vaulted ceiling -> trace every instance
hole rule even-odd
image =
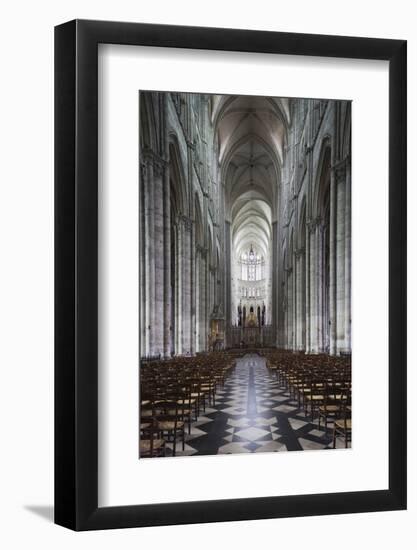
[[[271,236],[272,220],[276,217],[278,190],[281,176],[280,172],[286,140],[287,129],[290,122],[289,99],[243,96],[223,96],[212,96],[212,120],[217,134],[221,175],[226,191],[226,209],[232,223],[232,236],[234,253],[239,255],[252,244],[266,256],[268,252]]]

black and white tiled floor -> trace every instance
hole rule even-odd
[[[309,416],[305,416],[303,409],[299,409],[297,401],[291,399],[285,388],[280,387],[274,375],[266,368],[265,359],[255,354],[248,354],[237,361],[236,368],[227,379],[224,387],[217,391],[215,406],[211,407],[207,405],[205,410],[192,425],[191,434],[187,434],[185,448],[183,452],[181,442],[177,442],[176,456],[225,454],[326,449],[332,448],[331,427],[326,434],[322,426],[318,431],[317,419],[312,424]],[[172,444],[167,443],[167,455],[169,455]],[[337,441],[337,447],[343,447],[343,441]]]

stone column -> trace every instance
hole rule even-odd
[[[317,223],[315,220],[308,223],[310,244],[309,257],[310,270],[309,272],[310,302],[309,306],[310,316],[309,336],[310,344],[310,353],[318,353],[318,311],[317,288]]]
[[[279,283],[278,254],[278,246],[277,223],[276,221],[272,223],[272,255],[271,253],[272,261],[271,271],[272,287],[272,298],[271,302],[272,306],[272,315],[271,319],[273,335],[272,336],[272,345],[277,346],[278,344],[278,326],[279,308],[278,287]]]
[[[208,341],[208,317],[207,294],[207,252],[205,248],[201,253],[201,273],[200,275],[202,299],[200,320],[201,326],[202,349],[207,351]]]
[[[337,275],[336,298],[336,354],[345,349],[345,189],[346,169],[343,162],[335,169],[335,175],[337,186],[337,214],[336,243],[336,271]]]
[[[225,221],[225,286],[225,298],[224,302],[225,306],[225,311],[224,311],[226,323],[225,346],[227,347],[231,345],[231,314],[232,316],[231,307],[231,225],[229,221]]]
[[[316,281],[317,303],[317,351],[322,352],[326,350],[328,329],[327,325],[328,323],[326,307],[325,286],[325,226],[322,218],[317,218],[316,235]]]
[[[295,249],[294,254],[294,273],[295,277],[294,286],[294,328],[293,347],[294,351],[299,349],[299,332],[300,310],[301,310],[300,305],[301,288],[300,283],[300,269],[298,249]]]
[[[296,289],[296,330],[295,339],[296,341],[295,350],[304,350],[303,339],[303,328],[305,316],[304,306],[305,294],[304,282],[303,279],[305,270],[304,259],[304,249],[302,248],[295,251],[296,281],[297,288]]]
[[[336,247],[337,237],[336,233],[337,215],[337,190],[334,170],[331,170],[330,185],[330,219],[329,234],[330,256],[329,258],[330,270],[329,297],[329,311],[330,333],[329,351],[332,355],[336,354],[337,344],[337,320],[336,305],[337,283],[337,256]]]
[[[151,332],[153,336],[153,355],[164,355],[164,325],[165,309],[164,305],[165,291],[164,285],[165,279],[165,253],[164,239],[165,235],[164,228],[164,177],[165,167],[162,159],[158,159],[154,158],[153,162],[154,214],[153,240],[154,258],[154,315],[153,322],[151,326]]]
[[[185,216],[181,216],[180,230],[182,237],[182,254],[180,258],[182,269],[181,279],[182,287],[181,305],[182,309],[182,321],[181,325],[182,333],[182,354],[191,353],[191,234],[192,236],[191,220]]]
[[[148,278],[146,266],[146,262],[147,256],[146,252],[147,230],[147,225],[145,221],[146,211],[145,204],[146,200],[147,176],[147,169],[145,161],[140,163],[140,194],[139,199],[140,205],[139,236],[140,240],[139,261],[139,271],[140,275],[139,286],[139,290],[140,328],[140,357],[146,356],[148,352],[148,333],[147,294],[147,282]]]
[[[292,349],[293,345],[293,300],[294,296],[293,289],[293,268],[289,267],[287,270],[287,300],[288,298],[287,306],[287,332],[286,349]]]
[[[193,356],[195,354],[196,346],[196,321],[197,317],[196,308],[196,254],[195,245],[196,247],[195,238],[195,224],[191,222],[190,227],[190,233],[189,237],[190,243],[190,317],[191,321],[190,332],[190,352]]]
[[[183,263],[182,259],[183,255],[183,230],[180,218],[178,218],[177,221],[176,231],[177,243],[177,254],[175,260],[175,273],[176,277],[175,286],[176,291],[175,310],[175,351],[177,355],[181,355],[183,351],[182,338],[182,331],[183,329],[182,324],[183,312],[182,303],[183,299],[182,295],[183,285]]]
[[[195,253],[195,317],[194,323],[195,331],[195,352],[201,351],[201,332],[200,334],[201,327],[200,323],[201,309],[200,303],[201,299],[201,278],[200,274],[201,264],[200,258],[201,254],[200,251],[200,247],[197,245]]]
[[[346,173],[345,220],[345,352],[351,352],[351,169],[350,158],[346,158]]]
[[[164,350],[164,355],[166,358],[170,357],[171,338],[173,327],[171,327],[171,322],[172,314],[171,310],[172,306],[171,285],[171,213],[170,190],[170,177],[168,168],[166,166],[164,178],[164,317],[163,322],[164,338],[164,342],[163,346]]]
[[[153,165],[152,160],[148,157],[145,161],[144,209],[145,219],[145,233],[144,237],[145,257],[145,310],[145,324],[146,328],[145,341],[145,355],[154,355],[154,334],[153,336],[154,320],[155,288],[154,284],[155,278],[155,272],[154,235],[154,199],[153,192],[154,188]]]
[[[288,274],[287,269],[284,265],[284,271],[283,278],[284,280],[282,286],[282,302],[283,318],[282,337],[281,346],[286,350],[288,346]]]
[[[208,249],[205,249],[204,263],[203,284],[205,298],[204,305],[204,334],[205,350],[207,350],[209,342],[208,341],[208,337],[210,326],[209,327],[210,322],[209,299],[209,258]]]
[[[284,262],[284,257],[282,247],[278,245],[278,250],[277,254],[278,260],[277,269],[278,273],[277,304],[278,309],[276,318],[277,320],[277,344],[279,348],[285,348],[286,336],[286,313],[287,301],[286,294],[287,290],[286,285],[286,274]],[[281,232],[278,226],[277,229],[277,243],[281,243]]]
[[[292,266],[293,264],[292,279],[292,328],[291,349],[296,351],[297,347],[296,337],[297,329],[297,280],[298,276],[297,269],[297,263],[296,259],[295,250],[294,250],[292,255],[293,259]]]
[[[305,245],[306,243],[305,256],[305,320],[306,318],[305,327],[305,339],[306,353],[310,353],[311,351],[310,317],[311,314],[310,309],[310,286],[311,282],[310,273],[310,232],[307,227],[306,234],[306,238]]]
[[[205,312],[206,290],[205,279],[206,275],[205,271],[204,248],[197,244],[196,251],[196,320],[197,318],[196,327],[196,351],[202,351],[206,349],[206,316]]]

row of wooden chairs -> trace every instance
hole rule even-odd
[[[141,401],[140,424],[140,457],[166,456],[166,443],[172,443],[172,455],[176,456],[177,440],[181,440],[183,451],[185,447],[186,427],[190,433],[193,419],[197,420],[201,413],[205,412],[207,406],[215,406],[216,392],[219,388],[223,387],[227,378],[235,366],[235,358],[225,353],[214,353],[196,357],[174,358],[170,360],[146,362],[141,366],[140,379],[140,397]]]
[[[337,438],[342,436],[346,448],[351,440],[351,366],[350,357],[336,357],[325,355],[294,354],[287,351],[274,351],[267,355],[267,366],[276,377],[280,385],[286,388],[290,397],[298,402],[298,407],[303,410],[306,416],[310,415],[311,422],[318,418],[318,429],[320,429],[323,422],[325,432],[327,432],[329,421],[333,424],[333,444],[335,448]]]

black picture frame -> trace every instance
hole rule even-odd
[[[55,27],[55,523],[76,530],[86,530],[317,515],[406,509],[406,127],[406,40],[395,40],[210,28],[205,28],[97,21],[74,20]],[[388,60],[389,67],[389,401],[389,488],[385,490],[238,499],[111,507],[98,507],[98,352],[97,347],[98,325],[98,131],[98,45],[106,43],[214,50],[378,60]]]

